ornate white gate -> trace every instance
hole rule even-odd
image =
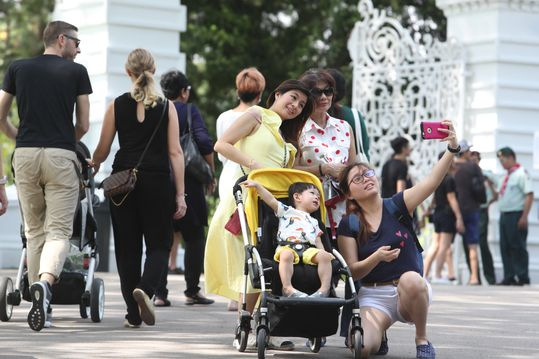
[[[465,65],[463,48],[454,41],[441,42],[427,35],[419,41],[415,41],[408,30],[403,28],[397,19],[389,17],[384,10],[375,9],[370,0],[361,0],[358,6],[362,19],[356,23],[348,42],[348,47],[353,63],[353,88],[352,105],[363,113],[367,122],[368,133],[371,140],[370,152],[371,162],[376,168],[380,168],[393,152],[389,144],[392,139],[398,136],[410,136],[414,141],[414,149],[411,158],[414,165],[409,168],[413,177],[423,178],[437,159],[437,153],[446,146],[437,141],[422,141],[419,128],[421,121],[438,121],[445,118],[452,119],[456,124],[459,134],[463,133],[462,122],[462,115],[464,104],[464,75]]]

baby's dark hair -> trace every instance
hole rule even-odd
[[[317,187],[311,183],[301,182],[295,182],[289,186],[288,193],[289,205],[294,206],[292,207],[296,208],[296,205],[294,199],[294,194],[298,193],[299,194],[303,193],[303,192],[312,188],[317,190],[318,191]]]

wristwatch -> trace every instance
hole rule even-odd
[[[449,144],[447,145],[447,149],[450,153],[457,154],[460,152],[461,148],[461,146],[459,145],[455,148],[451,148]]]
[[[7,182],[7,176],[2,176],[4,177],[0,177],[0,185],[5,185]]]

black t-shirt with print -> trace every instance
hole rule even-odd
[[[55,55],[41,55],[36,57],[14,61],[9,67],[4,78],[3,90],[17,97],[16,98],[20,123],[16,140],[16,147],[49,147],[75,151],[75,135],[73,119],[74,108],[77,96],[92,93],[92,89],[86,68],[82,65]]]

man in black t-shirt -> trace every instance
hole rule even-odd
[[[460,149],[459,157],[455,162],[456,167],[455,180],[458,202],[462,214],[465,230],[463,237],[463,243],[470,272],[470,278],[468,284],[475,285],[481,284],[479,275],[478,252],[478,248],[480,237],[479,227],[480,217],[480,204],[475,198],[472,187],[472,181],[475,176],[483,180],[482,171],[478,165],[471,160],[471,145],[465,140],[460,141]]]
[[[50,286],[58,279],[69,249],[69,239],[72,235],[74,215],[79,197],[79,182],[75,167],[77,163],[75,145],[89,129],[89,95],[92,91],[86,67],[72,61],[80,51],[79,47],[78,30],[75,26],[61,21],[55,21],[48,24],[43,33],[45,49],[43,54],[34,58],[14,61],[7,70],[0,96],[0,129],[9,137],[16,140],[16,148],[13,161],[17,189],[25,226],[25,235],[27,239],[27,263],[32,305],[28,318],[29,327],[37,331],[51,324],[47,313],[52,295]],[[14,96],[17,102],[20,125],[16,129],[6,118]],[[76,121],[73,125],[73,112],[76,106]]]
[[[393,147],[394,153],[391,158],[383,166],[381,175],[382,183],[381,187],[382,193],[381,192],[382,198],[388,198],[399,192],[403,191],[405,189],[412,187],[412,183],[408,174],[408,168],[407,159],[410,155],[412,150],[408,140],[403,137],[397,137],[390,142],[392,149]]]

